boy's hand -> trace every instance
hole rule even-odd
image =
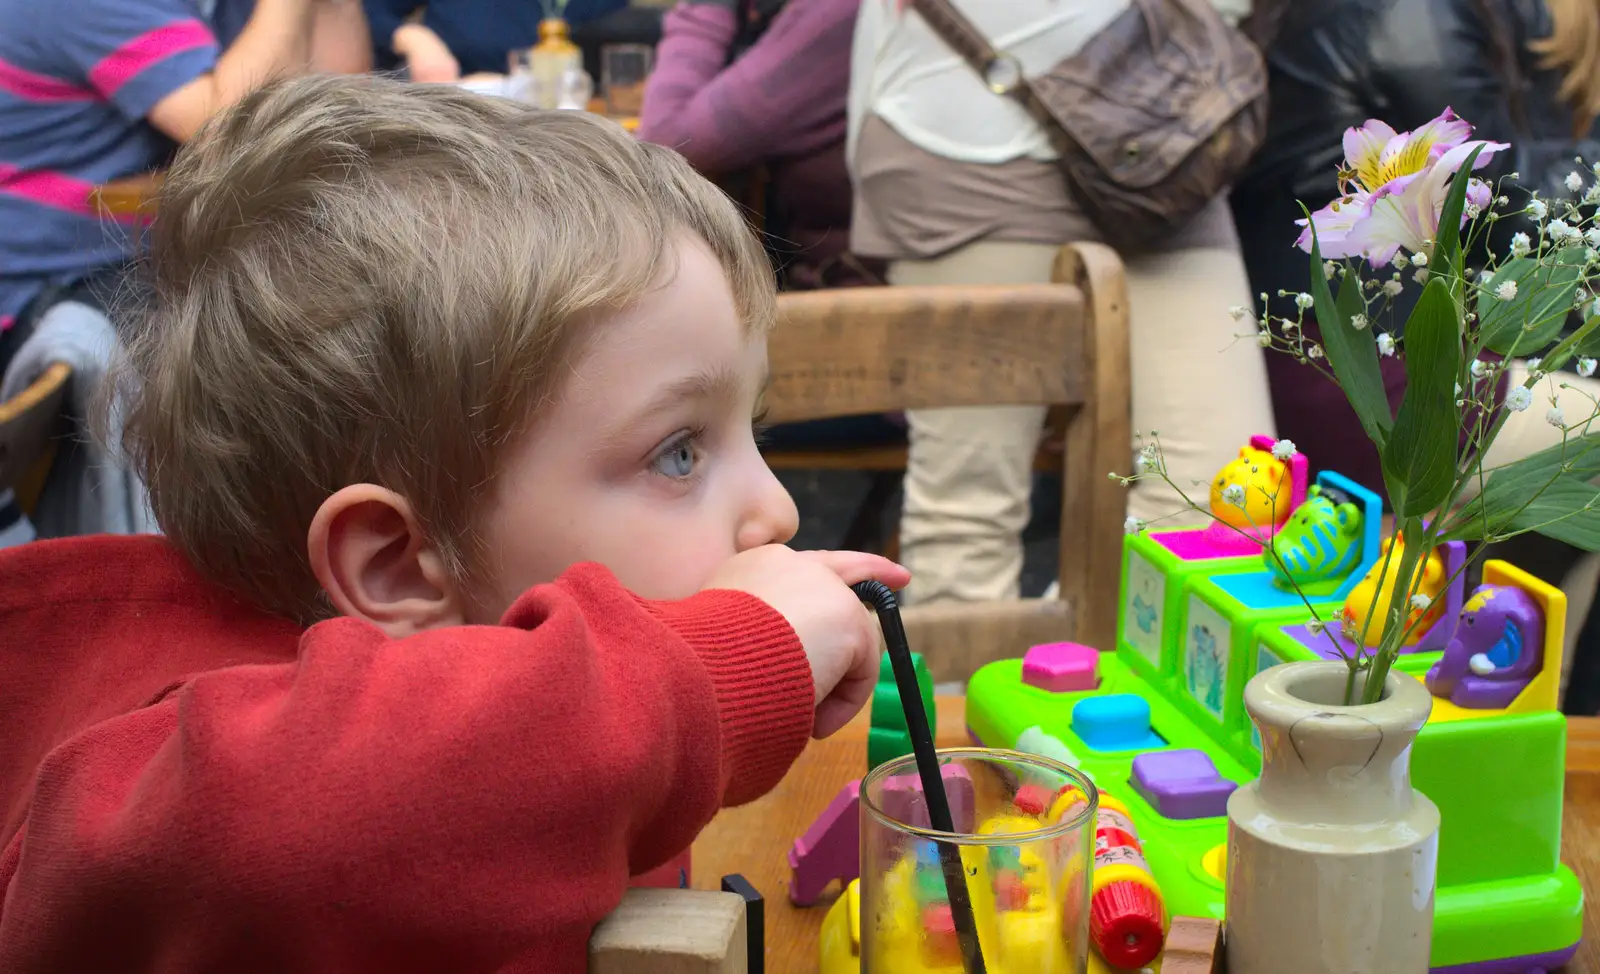
[[[740,553],[725,564],[704,587],[744,591],[770,604],[792,625],[811,664],[817,702],[814,737],[827,737],[848,722],[868,700],[879,677],[880,629],[871,611],[848,586],[873,578],[896,590],[909,583],[909,571],[882,556],[850,551],[796,551],[782,545],[768,545]]]

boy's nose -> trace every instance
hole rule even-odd
[[[798,512],[793,499],[769,468],[763,463],[749,503],[738,529],[736,543],[738,550],[742,551],[768,544],[783,544],[791,541],[798,529]]]

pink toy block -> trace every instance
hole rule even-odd
[[[859,804],[860,780],[846,784],[806,832],[794,842],[787,858],[792,872],[789,890],[790,901],[799,907],[815,904],[829,884],[837,878],[845,885],[859,876],[860,825]]]
[[[1094,648],[1071,642],[1059,642],[1033,646],[1026,653],[1023,661],[1022,680],[1027,685],[1055,693],[1093,690],[1098,686],[1097,667],[1099,653]]]
[[[882,812],[891,819],[921,828],[930,828],[928,810],[923,794],[920,776],[914,772],[885,779],[882,796]],[[959,833],[970,833],[974,826],[974,784],[965,766],[947,764],[941,770],[954,828]]]
[[[796,906],[814,905],[833,879],[845,884],[859,876],[860,834],[860,783],[859,779],[846,785],[805,833],[794,842],[788,855],[791,874],[789,897]],[[925,828],[930,824],[918,774],[889,777],[884,784],[882,811],[892,819]],[[975,794],[972,780],[966,768],[956,765],[945,765],[942,770],[954,827],[960,832],[970,832],[973,827]]]

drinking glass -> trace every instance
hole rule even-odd
[[[861,953],[863,974],[959,973],[964,971],[956,918],[951,908],[944,863],[956,855],[988,974],[1086,974],[1089,943],[1089,910],[1098,792],[1083,773],[1044,756],[986,748],[957,748],[938,751],[955,832],[932,831],[914,756],[881,764],[861,782]]]
[[[607,115],[636,116],[641,112],[645,84],[653,67],[654,48],[641,44],[610,44],[602,47],[601,58],[602,75],[601,84]]]

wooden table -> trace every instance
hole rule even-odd
[[[715,889],[722,875],[741,872],[766,899],[767,974],[813,974],[817,969],[817,934],[833,896],[810,908],[796,908],[787,901],[788,869],[786,859],[791,843],[808,828],[844,784],[865,774],[867,722],[865,714],[830,739],[812,742],[780,785],[760,801],[721,813],[696,841],[693,852],[694,886]],[[1570,718],[1562,849],[1564,858],[1590,897],[1600,895],[1600,718]],[[1565,974],[1600,974],[1600,911],[1592,901],[1587,905],[1582,946]],[[938,746],[966,746],[964,698],[939,697],[938,702]]]

